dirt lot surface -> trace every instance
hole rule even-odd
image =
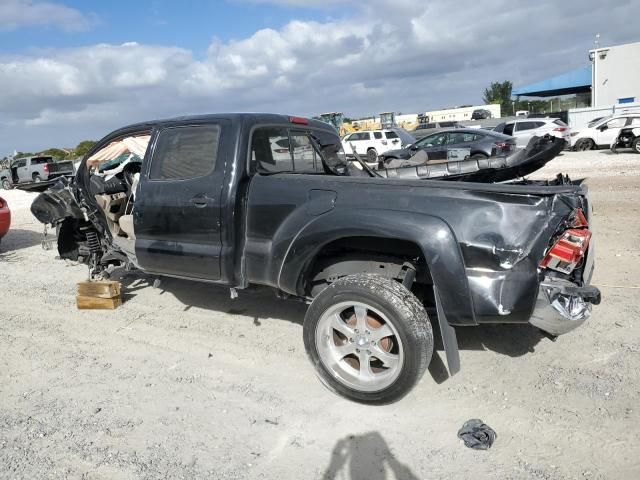
[[[306,357],[302,342],[303,304],[278,300],[268,291],[245,291],[233,302],[227,289],[168,279],[155,289],[143,279],[127,281],[126,303],[116,311],[78,311],[75,306],[75,283],[84,279],[88,270],[55,259],[56,252],[40,248],[41,227],[27,210],[34,195],[16,191],[0,191],[13,209],[13,227],[0,247],[0,478],[76,478],[99,479],[157,478],[374,479],[638,479],[640,472],[640,155],[601,152],[565,153],[536,175],[549,178],[562,171],[576,178],[588,175],[595,210],[596,272],[593,282],[601,287],[604,299],[587,325],[553,342],[528,326],[493,326],[459,329],[462,371],[447,379],[441,350],[418,387],[404,400],[386,407],[367,407],[338,398],[322,387]],[[465,448],[456,437],[457,430],[469,418],[480,418],[496,430],[498,437],[491,451],[476,451]]]

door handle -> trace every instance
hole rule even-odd
[[[202,208],[206,207],[210,199],[211,198],[204,196],[206,195],[197,195],[191,199],[190,202],[197,208]]]

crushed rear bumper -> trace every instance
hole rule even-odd
[[[568,281],[551,277],[545,277],[540,286],[535,308],[530,320],[531,324],[552,335],[560,335],[568,332],[583,324],[591,315],[592,305],[600,304],[601,296],[599,289],[592,286],[584,286],[580,287]]]

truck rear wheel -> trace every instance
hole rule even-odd
[[[634,139],[631,146],[632,146],[633,151],[640,154],[640,137],[639,137],[635,139]]]
[[[399,282],[375,274],[355,274],[343,278],[331,284],[316,297],[310,306],[305,317],[303,332],[305,348],[322,382],[333,391],[354,401],[372,404],[387,404],[398,400],[408,393],[421,378],[431,359],[433,351],[433,334],[431,324],[423,306],[414,295]]]

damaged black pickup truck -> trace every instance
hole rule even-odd
[[[272,286],[280,296],[310,302],[303,326],[304,346],[322,381],[335,392],[357,401],[376,404],[391,403],[406,394],[419,381],[432,357],[434,341],[431,320],[437,320],[451,374],[460,369],[455,328],[486,323],[529,323],[555,336],[582,325],[600,299],[600,292],[589,284],[593,269],[593,243],[589,226],[591,208],[585,187],[560,176],[550,181],[529,181],[521,178],[556,156],[565,145],[553,138],[533,139],[526,149],[487,159],[416,165],[396,169],[372,170],[362,161],[347,162],[338,136],[333,127],[314,120],[270,114],[218,114],[141,123],[115,131],[103,139],[85,156],[73,182],[61,182],[34,200],[31,211],[43,223],[57,225],[60,256],[86,262],[94,279],[106,276],[116,267],[134,268],[157,275],[191,279],[231,287],[233,293],[252,284]]]

